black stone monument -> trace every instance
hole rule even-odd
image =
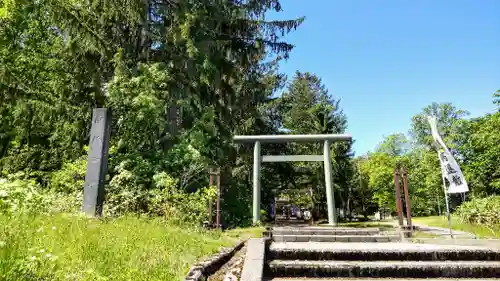
[[[92,124],[91,127],[87,169],[85,178],[83,206],[82,208],[83,212],[90,216],[101,216],[104,197],[104,182],[107,171],[107,162],[111,129],[110,125],[111,113],[107,108],[97,108],[93,110]]]

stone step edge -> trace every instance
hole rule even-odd
[[[484,281],[500,281],[500,278],[367,278],[345,277],[308,277],[275,277],[262,280],[269,281],[425,281]]]
[[[298,231],[278,230],[280,231],[272,230],[274,231],[269,231],[274,235],[376,235],[382,233],[400,233],[398,232],[385,232],[377,231],[371,232],[361,231],[353,232],[347,231],[349,232],[329,231]]]
[[[324,227],[310,227],[308,226],[298,227],[276,226],[271,228],[271,230],[278,231],[284,230],[291,231],[348,231],[355,232],[359,231],[368,232],[377,232],[382,230],[379,228],[346,228]],[[393,229],[396,230],[398,229]]]
[[[343,242],[400,242],[402,237],[394,235],[390,236],[384,235],[369,235],[371,236],[363,235],[273,235],[272,237],[274,241],[279,242],[305,242],[309,241],[320,242],[330,242],[334,241]]]
[[[484,248],[473,249],[469,248],[437,248],[433,249],[419,248],[411,248],[407,249],[403,248],[406,243],[384,243],[387,244],[392,244],[394,248],[388,248],[382,241],[379,249],[372,246],[380,243],[367,243],[367,248],[358,248],[360,243],[356,243],[349,247],[350,241],[339,245],[343,242],[333,242],[330,244],[338,244],[338,248],[329,248],[325,246],[321,248],[306,248],[312,247],[313,243],[317,246],[321,246],[322,242],[275,242],[268,249],[267,254],[269,259],[320,260],[339,260],[360,261],[364,260],[395,261],[441,261],[445,260],[456,261],[500,261],[500,251]],[[283,248],[289,244],[291,248]],[[296,244],[302,244],[298,248]],[[398,249],[396,245],[400,245]]]
[[[362,233],[371,234],[383,232],[384,231],[379,230],[373,231],[359,230],[355,231],[347,230],[301,230],[281,229],[274,229],[269,231],[276,233],[283,233],[281,232],[290,233],[312,233],[316,234],[329,233],[340,233],[338,234],[347,233]],[[392,232],[396,232],[398,231],[394,231]]]
[[[392,277],[397,278],[403,277],[422,278],[426,277],[433,278],[439,277],[458,278],[498,278],[500,275],[500,261],[466,261],[414,261],[410,262],[398,261],[378,261],[374,262],[370,261],[300,261],[274,260],[268,263],[270,275],[277,277],[383,277]]]

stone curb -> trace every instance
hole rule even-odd
[[[199,262],[192,266],[188,272],[187,276],[185,277],[184,281],[206,281],[207,277],[213,274],[219,269],[235,255],[234,254],[242,248],[247,241],[240,241],[233,247],[226,248],[222,248],[220,252],[205,260],[206,261]]]
[[[264,271],[266,251],[268,248],[271,239],[265,238],[253,238],[248,240],[247,249],[245,260],[241,276],[241,281],[261,281],[263,277]]]

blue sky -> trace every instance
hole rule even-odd
[[[289,60],[283,63],[280,69],[291,77],[296,70],[312,72],[321,77],[330,94],[341,101],[341,106],[348,117],[349,125],[347,132],[352,134],[356,141],[354,149],[358,155],[374,149],[384,136],[397,132],[409,131],[411,117],[432,102],[451,102],[459,108],[468,110],[473,117],[494,111],[495,107],[492,103],[492,94],[500,88],[500,0],[307,0],[281,0],[284,12],[270,15],[271,19],[287,19],[305,16],[307,20],[298,30],[287,36],[286,40],[296,45]]]

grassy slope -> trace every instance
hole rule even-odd
[[[463,231],[467,232],[472,233],[481,238],[500,238],[500,226],[492,228],[489,228],[485,226],[479,225],[459,223],[457,218],[452,218],[452,228],[455,230]],[[433,216],[429,217],[418,217],[412,218],[413,222],[417,224],[420,224],[445,228],[449,227],[446,217],[442,216]]]
[[[257,236],[263,228],[239,229],[222,233],[214,231],[210,232],[176,226],[169,223],[162,219],[151,219],[132,217],[125,217],[111,221],[91,219],[61,214],[56,216],[20,217],[13,218],[0,215],[0,280],[35,280],[39,277],[44,277],[48,280],[181,280],[193,263],[203,257],[217,252],[220,247],[232,245],[242,236]]]

